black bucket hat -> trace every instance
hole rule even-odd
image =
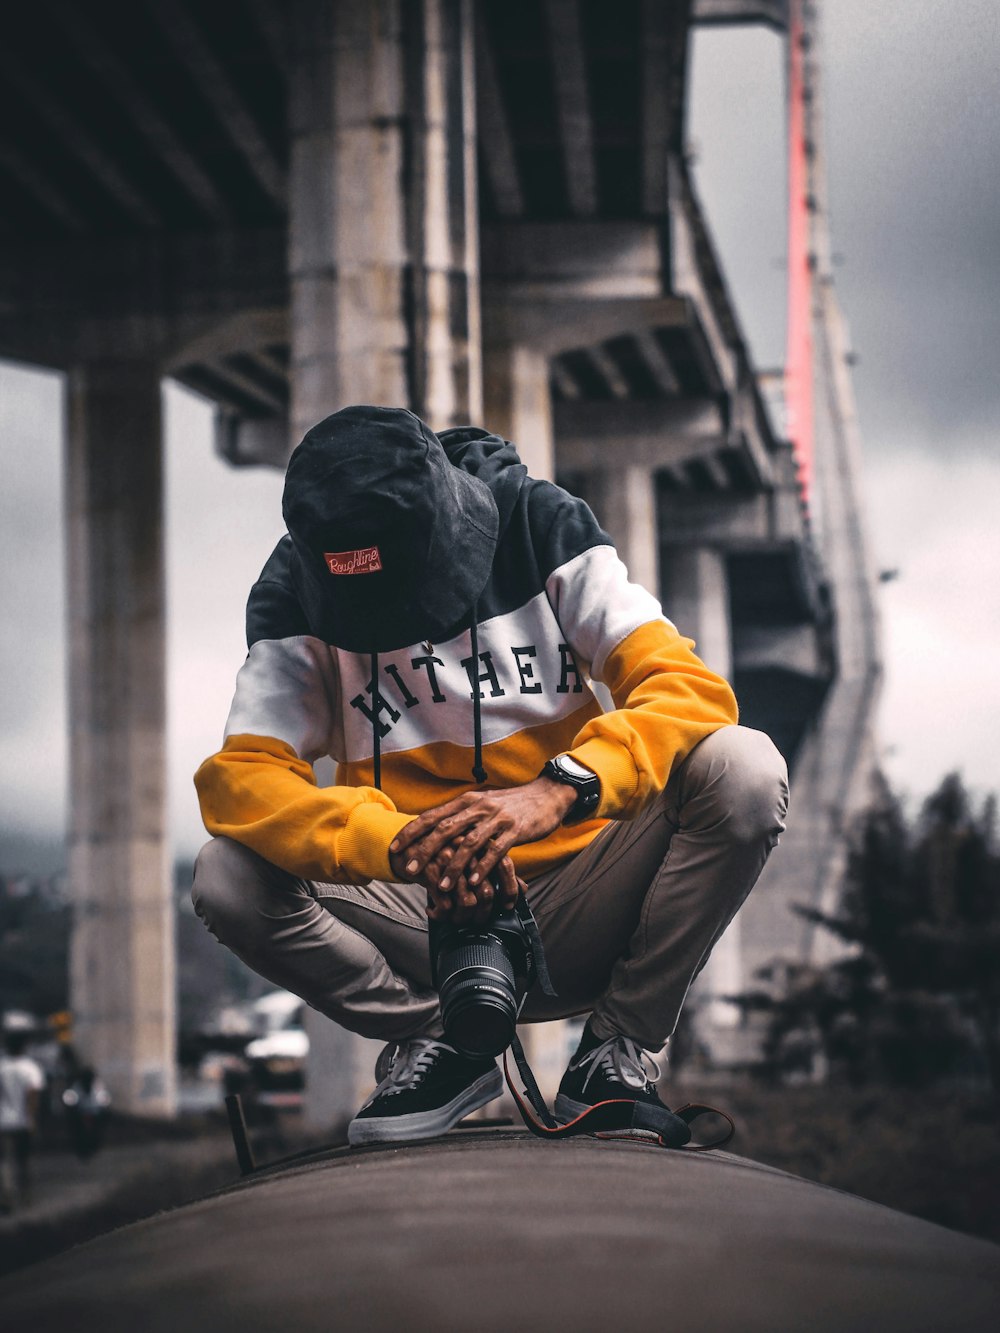
[[[295,551],[292,572],[312,630],[327,642],[352,652],[389,652],[425,640],[442,641],[468,625],[492,567],[499,526],[498,509],[488,486],[451,463],[436,435],[409,410],[355,405],[333,414],[310,429],[287,464],[282,511]]]

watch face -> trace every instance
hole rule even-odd
[[[589,769],[568,755],[559,755],[555,761],[556,765],[570,777],[583,781],[593,780],[596,775]]]

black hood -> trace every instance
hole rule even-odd
[[[450,463],[484,483],[490,490],[497,505],[499,517],[499,535],[505,530],[527,476],[527,469],[521,461],[514,445],[498,436],[471,425],[444,430],[438,436]]]
[[[442,641],[469,625],[493,563],[498,536],[509,518],[526,474],[512,445],[473,426],[446,431],[439,438],[413,414],[401,409],[354,405],[332,415],[312,428],[292,455],[286,473],[282,510],[293,545],[292,578],[313,632],[338,647],[355,652],[388,652],[426,639]]]

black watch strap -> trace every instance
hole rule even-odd
[[[599,778],[584,766],[566,755],[558,755],[544,763],[542,773],[547,777],[573,787],[576,792],[576,801],[561,822],[565,825],[576,823],[595,814],[601,800],[601,787]]]

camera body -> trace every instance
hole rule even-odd
[[[537,973],[531,927],[538,934],[523,894],[515,908],[499,911],[486,925],[462,926],[446,921],[429,922],[429,938],[432,978],[439,995],[446,1040],[463,1054],[473,1057],[497,1056],[508,1048],[515,1033],[517,1017],[523,997],[535,981]]]

